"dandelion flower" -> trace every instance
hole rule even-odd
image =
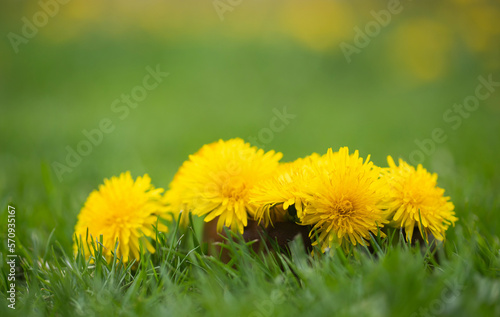
[[[320,157],[315,153],[305,158],[300,158],[293,162],[281,164],[274,174],[268,179],[263,181],[254,188],[251,193],[251,202],[259,206],[256,212],[256,219],[263,222],[266,227],[271,223],[278,221],[280,222],[302,217],[303,209],[305,205],[305,201],[307,188],[314,173],[313,166]]]
[[[166,205],[166,211],[173,217],[175,221],[179,221],[179,225],[185,228],[189,222],[189,205],[185,199],[185,192],[189,191],[189,189],[183,181],[183,176],[178,172],[175,176],[164,196],[164,200]],[[178,171],[182,171],[182,168]]]
[[[181,167],[176,177],[176,181],[179,191],[177,200],[171,198],[169,203],[183,209],[191,211],[194,215],[205,216],[205,223],[218,218],[217,231],[221,232],[224,225],[243,234],[243,229],[247,224],[248,217],[254,217],[257,206],[250,202],[250,191],[256,184],[270,176],[278,167],[282,154],[271,151],[265,153],[262,149],[257,149],[241,139],[237,138],[226,141],[220,140],[214,143],[203,146],[196,154],[190,156],[188,160]]]
[[[80,240],[87,255],[91,255],[92,249],[87,246],[87,238],[89,243],[91,238],[95,241],[99,241],[101,234],[103,238],[104,254],[109,259],[114,251],[116,242],[118,239],[117,257],[122,257],[124,262],[134,259],[139,259],[140,253],[140,244],[152,253],[156,251],[147,238],[155,238],[154,226],[158,225],[158,230],[167,232],[167,227],[158,220],[158,216],[165,217],[165,208],[162,202],[162,188],[155,189],[151,183],[151,179],[147,174],[142,177],[138,177],[135,182],[128,171],[118,176],[103,180],[104,184],[90,194],[79,215],[75,230],[76,238]],[[74,248],[76,253],[78,248],[75,240]]]
[[[455,216],[453,203],[449,201],[450,198],[444,196],[444,189],[437,187],[437,174],[431,174],[419,164],[416,169],[401,159],[399,161],[399,166],[396,165],[392,157],[389,155],[387,159],[389,167],[382,170],[383,179],[386,183],[387,191],[384,201],[384,204],[393,221],[399,227],[404,227],[408,242],[411,241],[415,225],[419,228],[422,237],[426,237],[422,229],[427,233],[432,233],[436,239],[443,240],[445,236],[445,231],[458,220]]]
[[[189,183],[194,180],[185,173],[190,169],[191,162],[188,160],[183,163],[179,169],[164,196],[164,200],[166,204],[169,215],[173,215],[174,219],[178,220],[180,215],[180,226],[185,227],[189,224],[189,214],[192,209],[193,199],[196,196],[194,192],[196,187]],[[206,153],[208,149],[216,145],[216,143],[212,143],[202,147],[194,156],[201,157]]]
[[[382,196],[382,184],[379,178],[380,169],[370,162],[368,157],[364,162],[357,151],[350,155],[347,147],[342,147],[339,151],[334,153],[331,149],[321,158],[321,163],[317,167],[317,178],[312,186],[312,193],[300,220],[303,225],[313,225],[311,235],[316,234],[318,239],[312,244],[319,244],[323,251],[335,244],[346,247],[349,241],[354,245],[358,243],[364,245],[366,240],[370,239],[369,233],[377,234],[382,224],[386,222],[383,211],[379,206]]]

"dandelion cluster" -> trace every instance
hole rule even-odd
[[[399,169],[389,156],[389,167],[379,167],[374,165],[369,156],[363,159],[356,150],[351,154],[346,146],[335,152],[330,148],[324,156],[314,153],[304,158],[300,158],[293,162],[279,163],[282,154],[271,151],[266,153],[239,139],[226,140],[206,145],[182,165],[170,186],[167,203],[173,213],[189,212],[202,217],[208,222],[216,220],[219,233],[224,226],[242,233],[249,219],[258,220],[265,228],[277,222],[293,222],[311,228],[310,235],[314,242],[324,250],[331,247],[368,244],[372,236],[385,236],[381,229],[386,225],[404,228],[407,238],[411,239],[415,227],[432,233],[439,241],[444,239],[446,229],[456,221],[453,204],[444,195],[444,190],[436,186],[436,174],[431,175],[420,164],[416,169],[401,160]]]
[[[225,227],[236,232],[243,233],[250,220],[258,221],[261,226],[268,227],[280,222],[291,222],[308,228],[312,242],[324,251],[330,248],[341,247],[345,249],[352,245],[368,245],[375,235],[384,237],[384,226],[400,228],[405,231],[406,237],[410,242],[415,229],[426,239],[431,233],[437,240],[445,240],[445,231],[459,219],[455,217],[454,206],[442,188],[437,187],[437,175],[430,173],[419,164],[416,168],[401,160],[397,166],[392,158],[388,157],[388,167],[379,167],[370,161],[370,156],[362,158],[357,150],[350,154],[348,147],[341,147],[337,152],[330,149],[323,155],[315,153],[292,162],[281,163],[282,154],[271,150],[267,152],[237,138],[225,141],[221,140],[205,145],[182,164],[165,194],[161,195],[164,189],[152,187],[148,176],[140,177],[134,182],[128,172],[108,180],[89,196],[79,215],[74,237],[81,239],[89,235],[96,239],[102,234],[107,257],[111,256],[114,246],[118,241],[117,253],[126,261],[139,257],[140,243],[151,252],[155,252],[150,242],[155,233],[154,226],[158,223],[158,230],[166,231],[166,227],[157,219],[178,220],[184,227],[188,222],[188,214],[203,217],[205,222],[216,222],[218,233]]]

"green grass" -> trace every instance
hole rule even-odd
[[[286,316],[295,315],[328,316],[333,314],[341,316],[422,316],[435,315],[444,316],[499,315],[500,271],[499,241],[488,236],[482,237],[474,217],[469,217],[456,227],[446,244],[433,248],[429,246],[415,247],[402,242],[397,229],[386,239],[378,239],[376,251],[371,253],[362,247],[353,248],[349,256],[338,250],[332,250],[323,255],[312,256],[305,252],[300,240],[293,241],[288,254],[256,254],[243,242],[230,240],[226,246],[232,256],[231,263],[225,264],[204,252],[205,246],[197,244],[197,236],[194,230],[177,228],[167,235],[157,234],[157,253],[145,255],[139,262],[124,265],[116,258],[107,263],[102,254],[102,248],[95,244],[95,261],[86,261],[81,253],[74,257],[52,239],[43,244],[33,242],[36,246],[32,251],[19,246],[23,271],[18,274],[19,293],[16,312],[20,315],[39,316],[49,315],[62,316],[70,315],[93,316],[111,315],[136,316],[156,314],[179,316],[197,315],[216,316]],[[6,302],[2,299],[2,311],[6,312]],[[1,286],[5,288],[5,276]]]
[[[5,240],[8,205],[16,206],[17,300],[15,312],[7,308],[6,242],[0,246],[1,287],[0,315],[39,316],[173,315],[238,316],[500,316],[500,176],[498,168],[500,125],[499,94],[497,90],[455,131],[441,118],[445,111],[474,92],[478,75],[491,73],[469,56],[459,56],[451,73],[433,82],[412,84],[405,75],[391,69],[389,60],[372,61],[370,56],[382,56],[375,41],[349,66],[342,57],[308,51],[292,41],[265,37],[260,41],[229,41],[215,37],[202,41],[161,44],[140,34],[122,40],[103,38],[97,33],[73,43],[47,44],[37,37],[18,55],[7,55],[2,71],[9,78],[0,85],[0,234]],[[201,222],[195,219],[195,229],[171,231],[158,239],[157,254],[147,256],[133,267],[105,261],[98,256],[93,265],[72,254],[72,236],[78,213],[88,194],[106,178],[130,169],[134,177],[149,172],[156,187],[167,187],[179,165],[205,143],[236,137],[249,138],[268,126],[274,109],[286,106],[297,117],[265,147],[284,152],[284,161],[346,145],[372,157],[375,164],[384,165],[386,155],[407,158],[416,147],[414,140],[428,138],[435,127],[444,129],[449,138],[424,159],[424,167],[439,174],[439,182],[455,205],[459,222],[447,231],[447,241],[432,254],[399,242],[397,231],[391,244],[381,241],[375,255],[358,246],[349,257],[338,251],[313,257],[301,250],[300,241],[293,242],[290,256],[255,255],[242,243],[229,243],[234,265],[227,265],[205,254],[205,247],[200,246]],[[51,168],[51,162],[65,160],[65,145],[75,146],[82,138],[81,130],[94,128],[103,117],[118,120],[109,107],[113,100],[141,82],[145,66],[159,64],[172,74],[124,121],[116,121],[116,129],[60,183]]]

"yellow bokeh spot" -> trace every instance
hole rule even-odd
[[[342,41],[350,39],[354,23],[352,9],[350,5],[344,3],[324,0],[304,1],[294,0],[283,4],[281,19],[282,26],[285,32],[290,34],[304,45],[312,49],[320,51],[328,50],[338,45]]]
[[[418,80],[425,81],[432,81],[444,75],[448,69],[450,64],[450,55],[453,44],[453,33],[445,25],[435,21],[426,19],[414,19],[401,24],[395,31],[390,44],[396,66],[407,72]]]
[[[463,31],[465,41],[471,50],[477,52],[481,52],[488,51],[493,45],[497,45],[497,39],[493,38],[500,33],[500,12],[496,7],[487,5],[483,5],[479,6],[474,6],[467,8],[465,21]]]

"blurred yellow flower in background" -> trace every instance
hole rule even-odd
[[[426,237],[431,232],[437,240],[443,240],[445,236],[445,231],[458,220],[455,216],[453,203],[449,201],[450,198],[444,196],[444,189],[437,187],[437,174],[431,174],[419,164],[416,169],[400,159],[398,167],[390,155],[387,159],[389,167],[382,170],[383,179],[386,183],[387,192],[384,198],[384,204],[390,214],[390,219],[394,221],[397,227],[404,227],[406,235],[408,241],[411,241],[415,225],[419,228],[422,237]]]
[[[451,54],[453,47],[453,34],[450,30],[447,25],[425,18],[417,18],[404,21],[397,27],[392,36],[389,49],[394,59],[395,65],[401,71],[409,73],[415,80],[425,82],[435,80],[445,75],[451,64]]]
[[[78,252],[78,244],[81,244],[87,256],[94,256],[92,247],[90,247],[91,239],[95,242],[99,241],[101,234],[103,238],[104,254],[110,260],[118,239],[117,258],[122,257],[125,263],[133,259],[139,259],[141,247],[154,254],[155,250],[148,239],[154,239],[156,234],[153,226],[157,226],[159,231],[167,231],[167,227],[158,219],[166,216],[161,194],[165,190],[152,186],[150,177],[146,174],[142,177],[138,177],[135,182],[128,171],[118,176],[103,180],[104,184],[90,194],[78,217],[77,223],[75,227],[75,235],[78,240],[74,244],[75,253]]]
[[[145,0],[141,1],[101,1],[91,0],[85,3],[72,1],[53,8],[43,9],[36,1],[23,6],[24,15],[30,20],[36,12],[47,12],[48,20],[41,33],[43,38],[53,42],[77,41],[93,34],[119,42],[131,38],[147,36],[161,44],[169,47],[180,42],[209,43],[213,41],[216,46],[230,38],[242,43],[265,44],[268,39],[293,40],[306,49],[321,53],[328,52],[332,59],[343,60],[341,42],[352,43],[356,35],[355,28],[364,29],[367,24],[374,19],[373,14],[388,7],[387,1],[364,1],[356,2],[321,0],[303,1],[299,0],[259,2],[243,2],[226,3],[223,19],[212,2],[195,5],[185,2]],[[500,8],[498,4],[488,1],[449,0],[436,3],[400,3],[404,11],[396,16],[390,16],[389,21],[369,42],[381,42],[387,39],[386,45],[370,45],[368,49],[378,51],[384,58],[375,60],[377,64],[398,71],[414,80],[413,84],[436,81],[448,75],[462,57],[458,52],[479,56],[483,67],[490,70],[499,68],[498,54],[500,29]]]
[[[355,23],[352,12],[352,7],[348,2],[320,0],[309,1],[293,0],[283,2],[279,11],[281,24],[285,32],[292,35],[292,37],[308,48],[319,51],[325,51],[334,49],[342,41],[348,39]]]
[[[457,31],[462,37],[469,48],[475,52],[484,52],[488,50],[493,46],[498,43],[498,36],[500,33],[500,12],[498,5],[494,5],[490,2],[486,1],[456,1],[456,10],[454,10],[455,15],[453,16]]]

